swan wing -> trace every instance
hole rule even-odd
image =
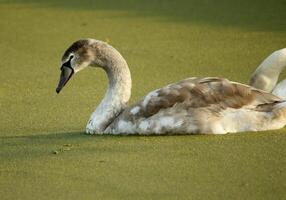
[[[155,114],[161,110],[174,106],[176,104],[182,103],[186,106],[192,108],[208,107],[214,105],[222,110],[228,108],[233,108],[237,109],[243,107],[247,107],[251,109],[262,110],[268,109],[267,105],[272,105],[273,103],[280,102],[282,99],[274,95],[252,87],[222,78],[212,77],[206,77],[204,78],[191,78],[183,80],[160,89],[155,90],[151,92],[135,105],[130,108],[131,113],[147,118]]]

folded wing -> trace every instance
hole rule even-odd
[[[207,107],[215,105],[223,110],[227,108],[237,108],[246,107],[257,110],[265,108],[269,105],[282,101],[280,98],[274,95],[246,85],[230,81],[226,79],[214,77],[208,77],[204,78],[189,78],[154,91],[150,93],[142,100],[131,108],[137,107],[138,112],[136,114],[146,118],[151,116],[163,109],[165,109],[181,103],[188,107],[192,108]]]

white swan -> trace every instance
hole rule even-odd
[[[92,39],[83,39],[75,42],[67,49],[62,58],[61,77],[56,90],[58,94],[62,88],[67,82],[73,74],[89,66],[98,66],[105,70],[109,79],[109,85],[106,93],[102,101],[91,116],[86,128],[86,133],[91,134],[181,134],[192,133],[221,134],[248,131],[256,131],[276,129],[282,128],[286,123],[286,103],[280,98],[270,93],[242,84],[230,81],[226,79],[214,77],[198,78],[189,78],[156,90],[151,92],[137,103],[127,108],[127,103],[130,97],[131,89],[131,78],[129,69],[127,63],[121,55],[116,49],[104,42]]]

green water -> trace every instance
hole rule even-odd
[[[102,70],[88,69],[75,76],[63,90],[60,95],[56,95],[55,90],[59,77],[60,59],[65,49],[74,41],[81,38],[94,38],[107,41],[121,52],[128,62],[132,75],[133,85],[131,102],[135,102],[151,90],[190,76],[218,76],[244,83],[248,83],[250,75],[265,57],[275,50],[286,47],[286,3],[282,0],[271,1],[245,0],[232,1],[220,0],[216,1],[206,0],[155,0],[67,1],[0,0],[0,156],[0,199],[248,199],[286,199],[286,129],[277,131],[219,136],[180,136],[140,137],[88,136],[83,134],[87,120],[105,92],[106,77]]]

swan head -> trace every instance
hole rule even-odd
[[[58,85],[56,89],[56,91],[58,94],[74,74],[78,72],[87,67],[96,63],[101,63],[98,61],[98,57],[96,54],[95,47],[97,42],[100,43],[100,41],[98,41],[91,39],[83,39],[75,42],[65,51],[62,57],[61,64],[61,72],[60,79]]]

